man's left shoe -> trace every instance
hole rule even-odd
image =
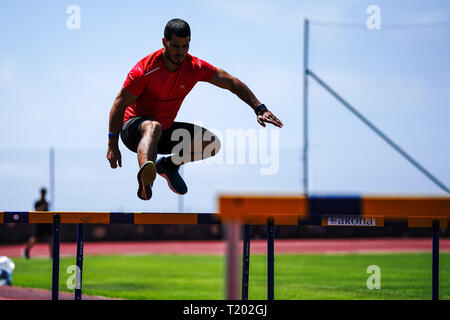
[[[184,181],[179,173],[179,167],[172,163],[171,158],[160,158],[156,163],[156,169],[158,174],[167,180],[169,188],[176,194],[183,195],[187,193],[188,189]]]
[[[138,173],[137,178],[139,186],[137,193],[138,197],[143,200],[149,200],[152,196],[152,186],[156,176],[156,169],[155,165],[152,161],[148,161],[143,164]]]

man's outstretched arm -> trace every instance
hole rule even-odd
[[[225,71],[218,68],[216,73],[213,77],[210,82],[218,87],[226,89],[235,94],[243,101],[246,103],[255,111],[261,104],[260,102],[253,93],[247,86],[247,85],[238,79],[232,76]],[[281,128],[284,124],[268,110],[264,111],[266,112],[262,112],[257,115],[257,121],[261,126],[265,127],[265,122],[270,123],[276,126]]]
[[[117,135],[116,137],[112,137],[108,139],[108,143],[107,158],[109,161],[112,168],[116,168],[118,163],[120,167],[122,166],[121,159],[121,154],[118,145],[119,134],[122,126],[125,110],[128,106],[132,104],[137,98],[137,96],[133,95],[126,89],[123,86],[115,100],[110,112],[109,121],[109,132]]]

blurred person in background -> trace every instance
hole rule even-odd
[[[46,241],[49,245],[50,251],[50,256],[51,258],[52,246],[52,224],[36,223],[34,231],[32,235],[28,240],[25,248],[22,253],[23,253],[24,258],[29,259],[30,257],[30,251],[35,244],[39,241],[42,240]],[[34,207],[35,211],[48,211],[49,205],[46,199],[46,189],[42,187],[40,191],[41,195],[39,200],[36,201]]]

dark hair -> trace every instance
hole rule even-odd
[[[168,40],[171,40],[172,34],[173,34],[179,37],[189,37],[189,41],[191,38],[191,33],[189,24],[185,21],[181,19],[176,18],[169,21],[166,25],[164,31],[164,38]]]

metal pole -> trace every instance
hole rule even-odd
[[[50,199],[50,206],[49,210],[51,211],[55,211],[55,160],[55,152],[54,148],[50,148],[49,161],[49,179]]]
[[[77,227],[77,248],[76,267],[76,271],[75,294],[75,300],[82,300],[82,280],[83,260],[84,252],[85,230],[85,225],[83,224],[78,224]]]
[[[308,149],[309,145],[308,138],[309,140],[308,133],[308,72],[307,74],[308,67],[309,45],[309,20],[305,18],[304,25],[304,54],[303,81],[303,137],[304,141],[303,158],[303,192],[306,196],[309,192],[308,169]]]
[[[248,300],[248,294],[249,274],[249,269],[250,247],[250,234],[251,230],[250,229],[251,225],[245,225],[244,229],[243,250],[243,261],[242,282],[242,300]]]
[[[59,282],[59,272],[60,238],[60,218],[59,214],[53,214],[53,231],[52,254],[52,300],[58,300]]]
[[[437,219],[433,220],[432,229],[432,300],[439,300],[439,235],[440,237],[439,220]]]
[[[227,228],[227,289],[227,293],[226,300],[239,300],[239,248],[240,226],[240,222],[231,220],[226,226]]]
[[[407,153],[395,143],[379,129],[366,118],[345,100],[329,86],[313,72],[308,69],[307,72],[314,80],[339,101],[343,105],[358,118],[363,122],[370,128],[381,138],[386,142],[398,152],[415,167],[432,181],[439,187],[447,193],[450,193],[449,188],[440,181],[429,172]]]
[[[274,219],[270,218],[267,223],[267,268],[268,266],[267,275],[267,294],[268,300],[274,300],[274,227],[273,220]]]

